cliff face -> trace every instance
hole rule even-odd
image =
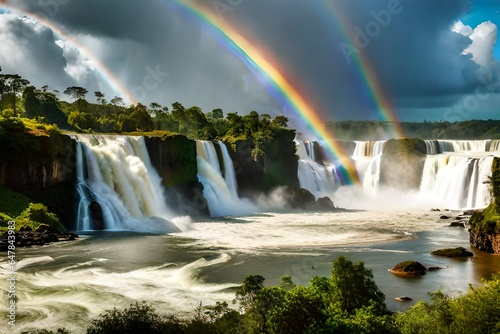
[[[250,140],[244,140],[236,141],[235,148],[226,143],[234,165],[240,194],[246,197],[249,197],[256,193],[268,191],[278,186],[290,185],[295,186],[299,186],[297,175],[298,169],[298,156],[296,155],[295,130],[288,130],[282,129],[277,132],[272,140],[265,141],[260,147],[265,154],[258,157],[252,157],[252,150],[255,144]]]
[[[3,143],[7,145],[3,151],[0,160],[0,183],[16,191],[22,192],[27,191],[38,191],[50,187],[58,185],[66,181],[74,183],[75,155],[74,141],[68,136],[54,133],[49,136],[38,136],[25,133],[11,133],[8,138],[2,138]]]
[[[470,226],[469,232],[470,242],[472,246],[482,251],[494,254],[500,254],[500,158],[495,158],[492,167],[491,189],[492,203],[487,208],[482,211],[475,211],[469,220]]]
[[[67,227],[73,223],[74,196],[75,170],[76,161],[74,141],[68,136],[55,132],[49,134],[42,133],[13,132],[0,136],[0,144],[2,148],[0,155],[0,184],[4,185],[13,190],[28,196],[35,202],[45,203],[50,211],[56,213]]]
[[[403,138],[399,139],[390,139],[384,146],[380,169],[380,184],[382,185],[405,190],[410,189],[419,189],[425,162],[426,152],[425,142],[419,139],[413,138]]]
[[[208,214],[208,206],[202,194],[203,187],[198,181],[197,172],[196,149],[196,142],[187,138],[186,136],[176,134],[166,137],[145,137],[145,141],[150,157],[151,162],[162,178],[166,191],[170,207],[177,210],[181,214],[195,215],[204,214]]]
[[[495,254],[500,254],[500,231],[497,231],[493,234],[488,234],[482,231],[473,230],[469,230],[469,237],[471,245],[476,248],[484,252]]]

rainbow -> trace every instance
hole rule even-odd
[[[353,53],[352,58],[351,58],[356,66],[359,76],[365,84],[368,89],[370,96],[376,107],[378,113],[382,119],[390,123],[394,132],[397,137],[405,137],[405,134],[390,97],[386,94],[382,88],[383,87],[379,79],[376,71],[371,61],[368,57],[366,52]],[[342,35],[346,42],[351,43],[352,39],[350,33],[347,32],[351,30],[351,25],[345,18],[340,7],[336,1],[321,1],[334,18],[334,21],[330,20],[328,21],[335,23],[339,28]]]
[[[258,43],[252,43],[217,15],[196,1],[190,0],[174,0],[165,3],[188,17],[193,18],[202,25],[203,29],[208,30],[226,49],[237,57],[251,69],[273,97],[283,104],[292,108],[301,118],[313,134],[324,140],[328,151],[345,168],[342,172],[346,184],[359,184],[359,179],[353,161],[349,158],[340,144],[326,126],[323,119],[308,100],[297,89],[298,85],[292,83],[285,75],[278,65],[273,61],[273,57],[265,51],[257,47]]]
[[[34,12],[8,4],[4,1],[0,1],[0,7],[14,12],[18,12],[22,14],[30,17],[36,20],[45,26],[53,30],[55,34],[67,41],[77,48],[89,59],[98,70],[108,85],[122,96],[127,103],[132,104],[137,104],[138,101],[134,98],[134,96],[121,82],[91,51],[87,49],[73,37],[67,33],[65,33],[62,29],[52,22],[40,15]]]

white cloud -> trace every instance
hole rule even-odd
[[[453,26],[452,30],[470,38],[472,42],[468,48],[463,51],[464,56],[468,54],[472,55],[472,60],[482,67],[483,69],[491,71],[496,65],[496,61],[493,55],[494,48],[497,40],[498,30],[496,25],[489,21],[482,23],[475,28],[465,25],[460,21]]]

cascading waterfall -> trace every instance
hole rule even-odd
[[[338,182],[335,170],[335,166],[326,166],[320,164],[314,160],[314,141],[306,141],[302,143],[297,142],[299,159],[298,164],[298,176],[300,187],[308,190],[314,195],[316,199],[323,197],[331,196],[337,187]]]
[[[487,185],[484,183],[491,174],[493,156],[473,157],[463,155],[441,154],[427,157],[424,167],[420,191],[436,198],[452,209],[464,209],[486,207],[489,203],[489,197]]]
[[[496,151],[500,151],[500,140],[492,140],[490,144],[490,150],[491,152]]]
[[[481,208],[487,206],[489,202],[488,193],[488,186],[484,183],[491,174],[491,167],[494,153],[486,153],[500,150],[500,140],[425,140],[427,156],[423,172],[419,193],[426,198],[436,198],[436,204],[451,209]],[[298,176],[301,187],[307,189],[317,197],[331,196],[338,189],[340,182],[336,179],[334,170],[312,160],[310,153],[314,144],[321,145],[317,142],[298,143],[299,167]],[[355,147],[352,156],[365,193],[375,195],[379,193],[382,154],[385,141],[355,141]]]
[[[156,170],[152,167],[143,137],[90,135],[74,135],[73,137],[77,142],[77,188],[80,198],[77,215],[77,230],[91,230],[95,228],[92,223],[92,219],[96,219],[96,209],[102,216],[102,227],[106,229],[125,229],[143,232],[149,232],[166,233],[179,231],[176,225],[166,220],[174,217],[166,205],[160,178]]]
[[[437,154],[442,153],[442,149],[440,144],[438,140],[425,140],[426,148],[426,153],[429,155],[433,155]]]
[[[469,151],[478,152],[486,152],[490,151],[490,146],[491,140],[437,140],[440,146],[442,152],[465,152]]]
[[[210,215],[214,217],[244,215],[252,214],[256,211],[256,207],[247,199],[238,197],[237,184],[232,161],[228,153],[227,148],[222,142],[217,143],[220,145],[222,155],[221,160],[224,166],[224,177],[222,174],[216,149],[213,142],[208,141],[196,141],[197,155],[198,178],[203,185],[203,194],[208,203]]]
[[[355,141],[356,146],[354,152],[351,158],[356,159],[366,157],[375,157],[382,153],[383,149],[384,146],[386,142],[385,140],[380,140],[382,141]]]
[[[356,146],[352,157],[355,161],[355,165],[360,176],[360,180],[365,191],[372,193],[376,193],[378,189],[380,176],[380,165],[383,149],[386,142],[385,140],[379,141],[355,141]]]

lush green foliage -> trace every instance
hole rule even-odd
[[[493,234],[498,232],[498,228],[500,225],[500,207],[493,201],[487,208],[482,211],[478,210],[474,212],[469,221],[471,230],[473,230],[485,232],[487,234]]]
[[[15,192],[4,186],[0,184],[0,212],[6,215],[6,216],[15,217],[19,216],[29,205],[32,200],[26,196],[22,194]]]
[[[66,232],[66,230],[60,222],[58,217],[54,214],[49,212],[48,211],[46,206],[40,203],[30,203],[28,207],[16,218],[17,225],[26,225],[30,226],[35,231],[41,224],[45,224],[49,226],[60,233]]]
[[[397,326],[401,333],[405,334],[448,333],[458,334],[463,333],[500,333],[500,274],[497,274],[490,280],[480,287],[476,288],[471,287],[468,293],[454,298],[439,291],[432,294],[432,302],[428,303],[420,301],[413,307],[409,310],[399,313],[395,316]]]

